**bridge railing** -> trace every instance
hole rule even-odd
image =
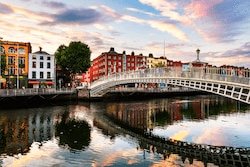
[[[90,88],[92,88],[103,84],[109,82],[113,81],[129,79],[156,78],[160,78],[173,77],[177,78],[198,79],[210,80],[219,81],[232,82],[246,85],[250,85],[250,70],[246,69],[221,68],[213,67],[193,67],[185,69],[180,67],[169,67],[165,68],[160,68],[142,69],[134,71],[128,71],[105,76],[96,81],[92,83],[91,82]]]

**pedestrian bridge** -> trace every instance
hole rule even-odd
[[[233,99],[249,104],[250,104],[250,70],[240,69],[227,68],[207,67],[195,67],[184,69],[179,67],[163,68],[142,69],[134,71],[129,71],[118,73],[112,74],[101,78],[92,83],[89,87],[90,93],[90,97],[99,97],[110,91],[110,89],[115,87],[118,85],[133,83],[159,83],[157,84],[163,83],[167,86],[176,86],[188,88],[212,93]]]

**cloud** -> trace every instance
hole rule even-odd
[[[151,16],[159,16],[155,14],[150,12],[144,11],[139,9],[133,8],[125,8],[129,11],[130,11],[143,14]]]
[[[13,13],[13,12],[12,8],[7,5],[6,5],[2,3],[0,3],[0,14],[6,14]]]
[[[158,0],[153,1],[151,0],[138,0],[143,4],[150,6],[156,10],[160,11],[160,14],[168,20],[176,21],[175,25],[181,24],[187,28],[191,28],[195,30],[205,41],[212,42],[221,42],[226,43],[230,41],[237,40],[237,37],[247,29],[247,24],[249,28],[249,17],[250,13],[246,6],[250,6],[250,1],[240,0],[236,1],[232,0],[204,0],[190,1],[176,0],[172,1]]]
[[[200,19],[200,18],[209,16],[213,12],[212,9],[214,6],[219,4],[223,2],[223,0],[208,0],[210,1],[204,0],[201,0],[197,1],[193,1],[186,6],[185,9],[185,14],[188,15],[189,18],[194,19]]]
[[[128,15],[125,15],[121,18],[124,20],[137,23],[140,24],[146,24],[150,26],[155,29],[159,30],[163,32],[167,32],[171,35],[182,41],[188,41],[188,38],[184,32],[180,30],[177,26],[172,23],[166,22],[167,21],[151,20],[146,20],[142,19],[132,16]]]
[[[184,23],[187,22],[188,22],[188,20],[186,16],[182,16],[181,11],[178,11],[178,2],[169,1],[161,0],[139,0],[141,3],[152,7],[160,12],[162,16],[167,17],[168,19]],[[179,2],[180,4],[180,1]],[[182,6],[181,7],[182,9]]]
[[[222,42],[224,43],[231,42],[238,39],[236,37],[243,33],[246,28],[249,21],[249,16],[250,12],[246,10],[246,6],[250,6],[250,2],[242,0],[237,1],[229,0],[225,1],[221,0],[215,0],[207,1],[203,0],[201,1],[194,1],[185,8],[186,15],[190,18],[195,26],[194,27],[199,34],[207,41],[218,42]]]
[[[111,18],[112,22],[114,20],[120,19],[122,15],[118,13],[113,9],[107,6],[103,5],[99,6],[98,9],[100,9],[102,13],[103,13],[106,20],[110,20]]]
[[[81,8],[83,9],[68,9],[56,14],[52,15],[53,21],[49,22],[42,22],[41,25],[47,25],[64,24],[89,24],[93,23],[98,22],[101,17],[101,14],[95,10],[93,9],[87,9]]]
[[[42,4],[45,6],[55,9],[61,9],[66,7],[67,6],[63,3],[62,2],[50,1],[43,0],[41,3]]]
[[[203,57],[205,61],[210,63],[211,64],[219,66],[224,65],[230,65],[239,66],[250,67],[250,42],[247,42],[238,48],[228,50],[222,53],[220,52],[213,52],[203,53],[202,52],[201,57]]]
[[[177,27],[176,25],[166,22],[162,21],[155,21],[151,20],[150,22],[149,20],[149,25],[152,27],[164,32],[168,32],[169,33],[178,39],[182,41],[188,41],[188,38],[186,34],[178,28]]]
[[[142,24],[146,23],[146,21],[142,19],[140,19],[136,17],[128,15],[124,15],[123,17],[122,15],[122,19],[128,21],[140,24]]]

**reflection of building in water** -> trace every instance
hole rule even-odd
[[[45,114],[47,113],[42,113],[41,115],[39,114],[35,114],[29,117],[29,143],[31,143],[34,141],[38,142],[42,142],[42,141],[51,139],[54,134],[54,129],[53,120],[50,120],[54,118],[51,115],[51,113]]]
[[[236,109],[230,105],[234,103],[230,103],[225,105],[226,101],[225,98],[212,100],[206,97],[199,96],[197,100],[183,100],[161,99],[153,100],[143,103],[109,103],[107,107],[107,112],[108,116],[113,118],[117,121],[119,121],[128,126],[146,131],[153,130],[155,126],[162,126],[172,124],[177,121],[181,121],[185,119],[203,120],[211,115],[211,114],[216,115],[221,111],[231,112]],[[212,112],[208,111],[212,109]],[[225,107],[227,108],[225,111]]]
[[[3,113],[0,114],[0,144],[1,142],[0,149],[0,153],[5,153],[9,155],[28,152],[29,148],[34,141],[40,142],[51,139],[54,134],[53,118],[55,117],[52,115],[56,113],[48,112],[39,112],[35,111],[31,113],[27,110],[26,113],[21,113],[20,111],[20,115],[16,115],[8,113],[9,114]]]
[[[30,145],[28,141],[28,121],[26,117],[18,117],[18,119],[9,119],[9,118],[5,116],[1,116],[0,122],[1,132],[2,130],[1,135],[0,141],[1,139],[0,153],[5,153],[9,155],[12,154],[14,154],[26,152],[28,151]]]
[[[142,105],[135,103],[119,103],[117,104],[113,103],[109,105],[108,105],[106,110],[109,117],[116,119],[116,121],[121,121],[121,122],[126,124],[131,127],[143,130],[147,130],[147,125],[148,125],[147,121],[148,115],[148,111],[145,106],[146,105]]]

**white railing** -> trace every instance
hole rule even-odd
[[[89,88],[92,89],[108,82],[114,81],[118,81],[132,79],[154,78],[167,78],[165,77],[172,78],[170,77],[179,78],[185,78],[194,79],[209,80],[220,81],[237,83],[246,85],[250,85],[250,70],[243,69],[241,70],[231,69],[227,68],[207,67],[194,67],[190,68],[187,70],[183,70],[183,69],[179,67],[175,68],[174,67],[170,68],[161,68],[143,69],[135,71],[129,71],[120,73],[116,73],[108,76],[105,76],[96,81],[92,83],[91,84]]]

